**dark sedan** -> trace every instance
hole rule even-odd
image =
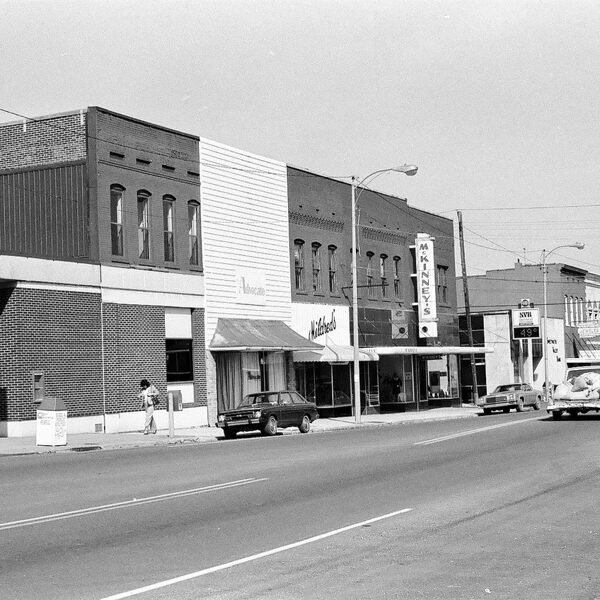
[[[226,439],[234,438],[238,432],[245,431],[260,430],[263,435],[276,435],[278,427],[297,427],[303,433],[308,433],[311,423],[318,418],[317,408],[315,404],[307,401],[296,391],[265,391],[247,395],[239,406],[234,409],[220,412],[215,426],[222,428]]]

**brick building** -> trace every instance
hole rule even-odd
[[[459,347],[455,282],[453,220],[409,206],[406,199],[358,188],[359,209],[357,265],[359,353],[362,410],[366,412],[415,410],[437,406],[461,405],[457,356],[468,350]],[[321,353],[294,352],[298,390],[318,403],[320,414],[350,413],[353,404],[353,340],[351,250],[351,184],[288,166],[290,270],[294,329],[325,347]],[[426,264],[431,280],[424,295],[419,265]],[[430,316],[423,320],[423,309],[426,303]]]
[[[143,416],[139,412],[138,385],[141,378],[149,378],[165,396],[169,390],[181,395],[184,410],[176,415],[178,425],[207,423],[204,321],[205,303],[200,214],[199,138],[96,107],[84,110],[0,125],[0,352],[0,436],[32,435],[35,431],[36,408],[43,395],[64,398],[67,407],[69,431],[121,431],[141,428]],[[158,412],[158,420],[167,423],[164,410]]]

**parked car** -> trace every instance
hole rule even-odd
[[[218,413],[216,426],[222,428],[226,439],[234,438],[238,432],[245,431],[260,430],[263,435],[276,435],[278,427],[288,427],[295,426],[303,433],[307,433],[310,429],[310,425],[319,415],[315,404],[307,401],[298,391],[267,391],[248,394],[237,408]]]
[[[531,406],[536,410],[540,410],[543,395],[543,391],[532,388],[532,386],[526,383],[512,383],[497,386],[492,393],[478,399],[477,405],[483,408],[483,414],[489,414],[494,410],[500,409],[505,412],[509,412],[511,408],[515,408],[518,412],[522,411],[525,406]]]

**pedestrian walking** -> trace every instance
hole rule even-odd
[[[156,387],[144,378],[140,383],[141,391],[139,395],[141,399],[142,403],[141,407],[145,412],[144,435],[148,435],[149,433],[156,434],[157,429],[153,414],[158,401],[159,392]]]
[[[397,403],[402,401],[402,381],[396,372],[394,374],[392,380],[392,391],[394,399]]]

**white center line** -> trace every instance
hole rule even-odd
[[[163,501],[187,496],[215,491],[266,481],[267,478],[248,478],[239,480],[192,489],[168,493],[139,499],[135,498],[130,500],[109,504],[42,516],[4,523],[0,523],[0,531],[21,527],[77,517],[124,508]]]
[[[536,418],[529,418],[520,420],[513,421],[466,431],[436,438],[413,443],[415,445],[429,445],[449,440],[482,432],[504,427],[530,422],[539,420]]]
[[[153,584],[103,598],[102,600],[120,600],[183,582],[240,565],[266,557],[315,542],[360,527],[412,511],[412,508],[406,508],[356,523],[306,539],[226,563],[208,568]]]

